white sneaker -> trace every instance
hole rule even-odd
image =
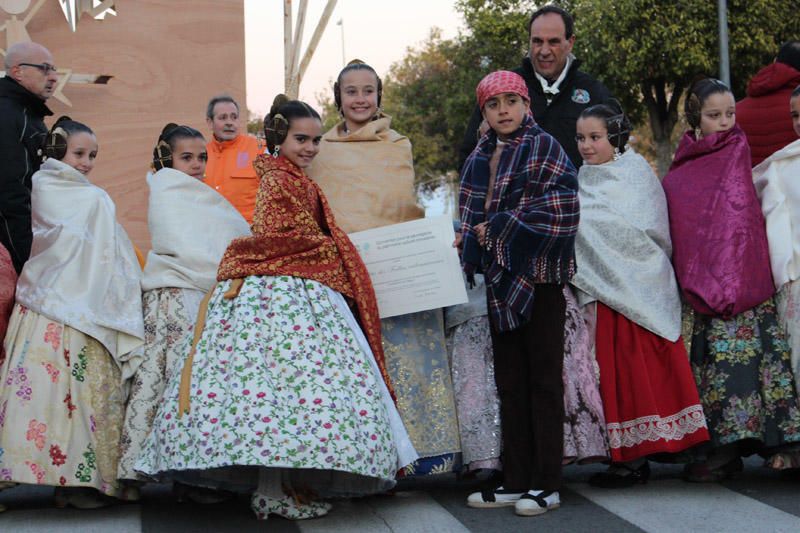
[[[548,491],[530,490],[518,499],[515,504],[515,513],[520,516],[535,516],[547,512],[548,510],[560,507],[560,499],[558,491]]]
[[[505,490],[502,486],[495,489],[489,489],[482,491],[473,493],[468,496],[467,505],[473,508],[493,508],[513,506],[525,492],[513,492]]]

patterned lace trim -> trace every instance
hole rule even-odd
[[[633,447],[648,441],[653,442],[659,440],[680,440],[686,436],[707,427],[706,421],[701,404],[696,404],[688,407],[673,415],[666,417],[654,415],[639,418],[621,423],[607,423],[609,443],[611,448],[622,448]]]

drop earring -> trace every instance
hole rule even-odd
[[[620,156],[621,158],[621,153],[618,147],[615,146],[614,148],[613,159],[615,161],[619,160]]]
[[[276,145],[272,153],[272,157],[277,159],[279,157],[280,145]]]

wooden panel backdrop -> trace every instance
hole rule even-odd
[[[116,2],[117,16],[106,16],[105,20],[94,20],[88,15],[81,16],[75,34],[70,30],[57,0],[50,0],[32,19],[27,28],[32,40],[44,44],[52,52],[56,66],[70,68],[76,73],[108,74],[114,76],[107,85],[85,84],[68,84],[63,91],[73,104],[71,108],[52,98],[47,102],[56,115],[47,120],[48,126],[60,115],[65,114],[90,126],[97,135],[100,148],[96,167],[89,177],[91,181],[107,190],[117,205],[118,217],[136,244],[144,251],[150,247],[147,226],[147,194],[146,175],[154,144],[163,126],[168,122],[187,124],[200,130],[207,138],[210,134],[205,123],[205,109],[208,99],[215,94],[228,93],[239,101],[246,121],[244,26],[243,0],[120,0]],[[0,24],[8,15],[0,9]]]

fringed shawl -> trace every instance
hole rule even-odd
[[[753,185],[750,152],[745,134],[738,126],[697,140],[693,132],[687,132],[682,139],[669,172],[662,181],[668,204],[673,252],[673,265],[683,296],[696,312],[728,319],[765,301],[774,294],[764,216]]]
[[[282,156],[276,159],[268,155],[260,155],[253,165],[261,178],[252,228],[253,236],[237,238],[230,244],[223,257],[217,275],[219,281],[256,275],[271,276],[290,276],[315,280],[335,290],[355,302],[355,313],[369,343],[387,386],[392,389],[385,366],[377,302],[368,272],[353,244],[344,232],[336,224],[332,211],[320,189],[302,170]]]
[[[467,276],[483,271],[488,289],[489,313],[494,326],[502,332],[514,329],[530,319],[534,300],[534,283],[564,284],[570,280],[575,271],[574,243],[579,217],[576,171],[562,147],[536,124],[532,116],[528,113],[515,137],[507,141],[499,160],[491,202],[487,213],[484,208],[489,180],[489,162],[498,138],[493,130],[484,135],[468,158],[462,170],[459,204],[462,225],[463,245],[462,260]],[[489,221],[486,250],[479,245],[474,227],[485,220]]]

